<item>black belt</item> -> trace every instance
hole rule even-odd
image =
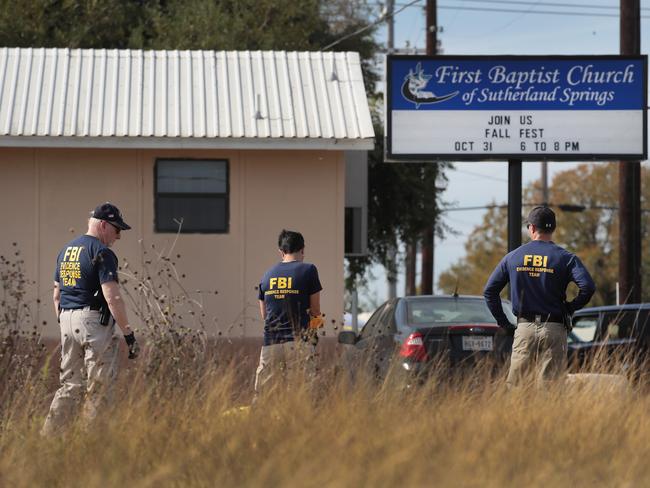
[[[536,317],[540,317],[540,322],[543,323],[549,322],[564,324],[564,316],[559,316],[548,314],[525,314],[521,313],[518,317],[517,323],[524,323],[522,322],[531,323],[536,322]]]
[[[64,308],[60,309],[63,311],[72,310],[85,310],[85,309],[93,311],[98,311],[101,309],[101,305],[91,305],[89,306],[73,308]]]

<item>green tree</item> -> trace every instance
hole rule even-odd
[[[34,0],[18,4],[8,0],[0,0],[0,45],[16,47],[37,47],[165,49],[258,50],[319,50],[339,39],[346,38],[331,48],[336,51],[356,51],[360,53],[368,90],[373,91],[377,77],[374,60],[378,46],[373,36],[374,30],[368,29],[354,36],[346,36],[368,25],[371,8],[365,2],[344,0],[70,0]]]
[[[424,228],[429,225],[435,225],[437,235],[442,237],[447,229],[441,226],[438,216],[443,204],[441,192],[436,191],[436,185],[447,178],[443,171],[451,165],[447,163],[384,163],[383,134],[379,114],[375,112],[376,147],[369,155],[368,238],[368,256],[349,258],[348,275],[348,287],[352,286],[352,281],[359,278],[363,280],[366,269],[371,263],[381,264],[390,272],[395,272],[398,264],[395,251],[400,242],[409,243],[419,238]]]
[[[508,243],[507,228],[507,207],[497,205],[494,202],[492,207],[488,209],[483,218],[482,224],[478,226],[472,231],[465,245],[466,255],[439,276],[438,286],[445,292],[450,294],[457,290],[460,294],[481,294],[484,286],[492,271],[499,262],[507,250]]]
[[[154,8],[149,7],[149,19],[153,22],[155,34],[144,47],[158,49],[269,50],[306,51],[318,51],[338,40],[344,39],[331,48],[335,51],[355,51],[360,53],[367,90],[372,94],[378,77],[374,60],[379,47],[373,36],[375,30],[369,29],[352,37],[346,37],[369,23],[370,7],[363,2],[342,0],[169,0]]]
[[[560,204],[582,205],[586,210],[579,212],[568,212],[558,211],[558,227],[554,237],[555,241],[578,255],[588,269],[597,284],[597,291],[590,304],[615,304],[616,282],[618,274],[618,213],[616,209],[618,205],[618,163],[602,164],[581,165],[577,168],[557,175],[554,179],[550,195],[551,201]]]
[[[156,36],[151,42],[151,47],[159,49],[208,49],[231,50],[314,50],[313,33],[326,31],[328,27],[324,18],[318,15],[319,0],[304,0],[299,2],[284,0],[223,0],[217,1],[195,0],[170,0],[159,8],[156,18]]]
[[[6,0],[0,0],[0,45],[16,47],[58,47],[81,48],[115,48],[142,47],[146,37],[144,33],[147,17],[155,11],[154,2],[125,0],[35,0],[18,3]]]

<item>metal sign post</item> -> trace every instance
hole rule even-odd
[[[509,160],[508,164],[508,252],[517,248],[522,244],[521,234],[522,220],[521,222],[522,200],[522,160]]]

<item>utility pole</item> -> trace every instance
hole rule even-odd
[[[640,206],[641,184],[641,170],[639,161],[620,161],[619,166],[619,271],[620,297],[623,303],[640,303],[642,287],[641,236],[641,210]],[[640,55],[640,0],[620,0],[620,55]]]
[[[427,0],[426,5],[426,55],[435,55],[437,52],[437,9],[436,0]]]
[[[413,241],[406,243],[405,274],[405,295],[416,295],[416,264],[417,246],[417,242],[414,238]]]
[[[397,249],[393,249],[389,252],[392,254],[390,261],[392,261],[391,268],[387,270],[388,299],[394,299],[397,295]],[[392,54],[394,51],[394,19],[393,15],[394,11],[394,0],[388,0],[386,4],[387,28],[387,54]]]
[[[430,221],[423,233],[422,252],[421,294],[433,294],[433,286],[434,246],[434,240],[435,236],[434,229],[434,223]],[[437,51],[437,9],[436,0],[427,0],[426,5],[426,55],[435,55]],[[436,187],[432,188],[433,198],[435,198]]]
[[[387,53],[391,55],[394,51],[394,0],[387,0],[386,5],[386,13],[388,25],[387,28]]]
[[[417,240],[405,243],[405,295],[416,295],[416,268]],[[394,40],[394,0],[387,0],[386,5],[387,29],[387,54],[391,54],[395,53]],[[396,286],[396,276],[388,275],[388,294],[389,298],[393,298],[397,295]],[[394,257],[394,262],[397,262],[397,253],[395,250]]]
[[[521,245],[521,229],[522,223],[521,219],[522,201],[522,160],[509,160],[508,165],[508,253]]]
[[[356,277],[353,284],[353,290],[351,296],[351,322],[352,330],[357,334],[359,330],[358,323],[358,316],[359,312],[358,307],[358,293],[357,282]]]
[[[416,294],[416,270],[417,240],[413,236],[410,242],[406,242],[405,257],[405,296],[411,296]],[[388,4],[390,8],[394,8],[393,4],[393,0],[388,0]]]
[[[542,194],[542,205],[548,205],[549,201],[548,175],[548,164],[546,160],[541,163],[541,172]]]

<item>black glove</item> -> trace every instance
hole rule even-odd
[[[140,347],[136,340],[133,331],[129,334],[123,336],[127,344],[129,353],[128,354],[128,359],[135,359],[138,355],[140,351]]]

